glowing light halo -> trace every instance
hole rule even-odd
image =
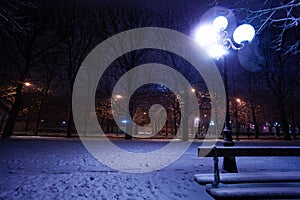
[[[227,49],[223,46],[219,44],[217,44],[218,36],[218,34],[216,30],[213,26],[209,25],[202,25],[204,26],[200,26],[195,30],[193,39],[194,38],[196,42],[196,43],[203,47],[210,57],[217,58],[218,58],[226,54],[227,54]]]
[[[228,23],[227,24],[226,31],[229,33],[233,33],[233,32],[236,27],[236,18],[233,10],[230,9],[226,7],[220,6],[216,6],[207,10],[201,17],[199,22],[204,25],[205,24],[213,25],[214,20],[219,17],[222,16],[226,18]]]
[[[227,54],[228,53],[227,49],[223,46],[218,44],[216,44],[214,45],[209,48],[208,49],[207,51],[210,56],[214,58],[219,58]]]
[[[217,6],[209,10],[203,15],[201,19],[201,23],[205,25],[201,26],[197,26],[193,37],[198,44],[203,47],[210,56],[214,58],[219,58],[227,54],[227,49],[231,48],[234,50],[241,50],[244,46],[243,42],[248,41],[246,42],[251,42],[255,35],[254,27],[249,24],[243,24],[237,27],[229,26],[229,21],[232,22],[234,17],[232,11],[226,8]],[[227,34],[233,32],[232,37],[234,42],[239,45],[236,46]],[[218,15],[213,19],[211,17]],[[231,19],[227,19],[228,15]],[[224,48],[221,47],[223,44]]]
[[[217,37],[217,33],[214,28],[210,25],[209,24],[205,24],[205,25],[197,27],[195,30],[194,35],[194,37],[193,37],[197,43],[201,46],[205,48],[214,44]]]

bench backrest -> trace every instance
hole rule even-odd
[[[238,146],[230,147],[218,146],[214,145],[209,147],[205,146],[201,147],[198,148],[198,157],[213,157],[214,161],[214,180],[213,185],[218,185],[220,181],[220,175],[218,163],[218,157],[240,156],[300,156],[300,146],[265,146],[261,147],[255,146]]]
[[[206,146],[202,147],[198,147],[198,156],[201,157],[212,157],[219,156],[217,157],[236,156],[288,156],[300,156],[300,146],[265,146],[261,147],[255,146],[236,146],[232,147],[214,146]]]

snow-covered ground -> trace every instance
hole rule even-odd
[[[94,158],[85,148],[79,139],[23,139],[25,138],[5,141],[0,141],[0,199],[109,199],[191,199],[213,199],[205,193],[205,187],[198,185],[193,179],[194,174],[213,172],[213,163],[212,158],[207,158],[201,159],[197,158],[197,148],[201,142],[194,142],[186,152],[175,162],[169,166],[160,170],[148,173],[138,174],[127,173],[114,170],[104,165]],[[238,167],[240,171],[273,170],[285,171],[294,170],[300,170],[300,161],[299,157],[290,157],[286,158],[274,157],[266,158],[237,158]],[[139,149],[156,149],[166,144],[166,141],[153,140],[149,141],[139,140],[126,141],[120,139],[113,141],[123,148],[132,151]],[[299,145],[298,141],[289,143],[285,141],[284,145]],[[273,143],[267,142],[257,144],[260,145],[273,145]],[[236,144],[239,145],[248,145],[252,143],[245,143]]]

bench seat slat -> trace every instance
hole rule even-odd
[[[244,199],[251,198],[249,199],[257,198],[261,199],[266,198],[270,199],[281,198],[300,198],[300,183],[279,183],[251,184],[234,184],[228,185],[220,184],[216,187],[209,185],[206,189],[208,193],[216,199]]]
[[[262,147],[254,146],[239,146],[229,147],[217,146],[217,154],[219,157],[234,156],[258,156],[256,157],[263,156],[300,156],[300,146],[266,146]],[[198,156],[201,157],[211,157],[215,156],[215,152],[213,151],[213,147],[209,146],[201,146],[203,147],[198,147]]]
[[[295,171],[291,172],[267,172],[263,171],[265,172],[253,172],[231,173],[220,173],[220,183],[228,183],[226,184],[233,183],[259,183],[286,182],[300,182],[300,170],[299,172]],[[213,183],[214,179],[214,174],[212,173],[208,173],[210,174],[197,174],[193,177],[197,183],[201,185],[205,185],[211,183]]]

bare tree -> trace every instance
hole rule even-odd
[[[255,138],[258,139],[260,131],[259,127],[263,123],[261,119],[265,117],[261,116],[264,115],[262,107],[263,103],[268,96],[267,86],[260,72],[261,71],[255,71],[249,70],[242,68],[239,73],[239,77],[236,77],[235,81],[240,84],[237,89],[240,95],[235,97],[238,98],[231,100],[238,106],[242,106],[241,102],[245,103],[244,104],[244,114],[245,119],[244,120],[247,124],[252,123],[254,126]],[[241,54],[240,59],[243,64],[243,54]],[[248,118],[246,113],[248,113],[250,117]],[[238,99],[239,102],[235,102]]]
[[[71,102],[71,97],[73,89],[73,85],[75,81],[76,75],[84,59],[90,51],[95,46],[99,36],[98,31],[99,27],[97,27],[96,19],[96,15],[86,6],[82,6],[80,2],[69,0],[65,0],[58,3],[59,10],[57,10],[55,18],[56,22],[56,28],[58,36],[61,42],[61,48],[63,49],[65,57],[64,60],[65,73],[61,75],[61,79],[65,81],[68,85],[70,93],[69,94],[69,99]],[[72,108],[73,107],[69,106],[68,111],[68,122],[67,137],[71,137],[73,127]]]
[[[285,46],[282,46],[282,50],[276,50],[272,48],[272,44],[276,35],[276,27],[271,30],[266,30],[260,35],[259,40],[255,43],[253,43],[249,46],[252,46],[252,51],[246,49],[243,53],[245,58],[248,56],[248,65],[254,65],[259,66],[260,71],[267,86],[270,90],[273,96],[277,106],[280,117],[281,122],[281,126],[283,130],[285,139],[290,139],[288,124],[287,108],[287,104],[290,92],[295,90],[297,88],[294,87],[299,75],[299,70],[297,66],[299,61],[295,55],[291,53],[287,54],[284,50]],[[284,39],[288,41],[286,37]]]
[[[14,89],[14,93],[11,106],[9,108],[7,121],[3,131],[2,137],[6,138],[12,135],[16,118],[21,104],[21,100],[24,83],[29,76],[31,72],[45,56],[47,51],[56,45],[51,40],[50,32],[48,32],[49,24],[49,18],[51,9],[45,2],[41,2],[33,6],[24,8],[24,9],[21,8],[17,11],[27,16],[19,22],[20,27],[23,27],[21,31],[12,27],[13,28],[8,29],[9,33],[8,35],[1,38],[1,44],[3,49],[10,49],[10,51],[5,51],[4,57],[9,60],[10,65],[7,72],[9,82],[5,85],[11,85]],[[5,105],[3,102],[1,105]]]
[[[51,95],[54,91],[53,82],[54,82],[58,72],[58,64],[56,60],[59,56],[56,54],[52,54],[52,56],[49,56],[47,60],[46,58],[41,64],[43,64],[43,68],[41,71],[37,81],[39,85],[36,89],[37,90],[37,94],[35,100],[36,100],[37,110],[36,125],[34,130],[35,134],[36,135],[37,135],[40,127],[41,119],[42,114],[45,103],[46,103]]]
[[[300,42],[299,37],[299,33],[296,39],[283,49],[282,50],[282,46],[284,42],[284,38],[287,32],[291,29],[299,28],[300,17],[300,3],[298,0],[294,0],[276,1],[270,0],[256,1],[241,0],[237,1],[233,1],[234,3],[230,5],[237,17],[242,18],[242,22],[249,23],[255,26],[256,31],[258,35],[262,33],[266,28],[274,26],[275,27],[280,28],[280,33],[279,31],[274,39],[273,37],[273,42],[274,42],[272,46],[274,49],[284,51],[285,54],[291,53],[292,54],[299,54],[300,50],[299,49]],[[224,0],[212,0],[211,5],[228,4],[228,1]]]
[[[11,34],[11,30],[22,32],[26,27],[21,21],[28,17],[29,16],[27,16],[18,12],[21,9],[27,8],[34,7],[33,1],[32,0],[28,1],[14,0],[9,1],[5,0],[1,0],[0,3],[0,24],[1,30],[0,32],[5,35],[8,36]]]
[[[151,24],[151,19],[146,11],[142,10],[142,11],[134,7],[128,6],[121,7],[117,6],[106,5],[106,9],[101,13],[102,19],[103,30],[106,37],[116,34],[129,29],[142,27]],[[124,74],[134,67],[139,65],[143,63],[143,60],[145,51],[141,50],[137,50],[124,54],[113,63],[112,64],[106,74],[108,80],[101,83],[102,84],[106,84],[103,89],[106,87],[109,95],[111,95],[111,91],[114,85],[118,80]],[[132,118],[134,115],[134,109],[136,102],[132,100],[129,103],[129,111]],[[124,91],[131,91],[131,86],[130,82],[134,81],[134,77],[130,77],[133,79],[128,80],[128,84],[124,85]],[[133,131],[133,127],[131,123],[128,123],[126,127],[128,133]],[[119,112],[123,113],[127,108],[118,108]],[[131,139],[131,136],[129,134],[125,134],[125,139]],[[114,100],[113,96],[110,100]],[[122,97],[125,98],[131,98],[129,97]]]

